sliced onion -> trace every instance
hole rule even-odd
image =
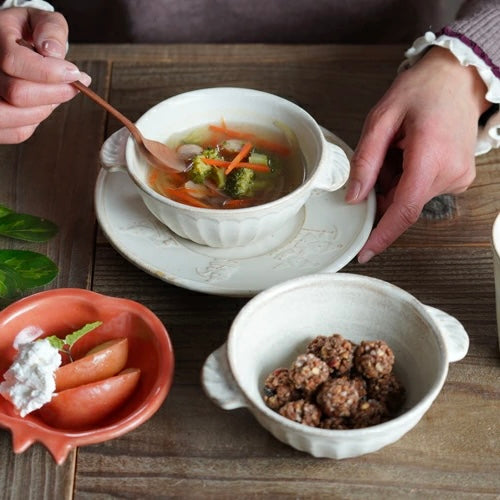
[[[179,158],[185,161],[189,161],[197,155],[202,153],[203,149],[202,147],[196,144],[183,144],[178,147],[176,151]]]

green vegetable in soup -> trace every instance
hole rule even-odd
[[[222,119],[220,125],[211,124],[173,136],[168,140],[171,147],[176,148],[187,144],[193,146],[191,155],[184,157],[186,169],[173,177],[157,171],[151,171],[149,183],[156,191],[183,203],[197,207],[231,209],[244,208],[272,201],[293,191],[303,182],[305,171],[303,157],[296,141],[292,144],[289,140],[286,131],[247,124],[228,124]],[[199,186],[192,186],[193,182]]]
[[[254,164],[269,165],[269,160],[267,155],[253,151],[249,156],[248,161],[250,163]]]
[[[202,184],[209,178],[211,178],[218,184],[220,180],[217,175],[217,169],[208,164],[203,161],[204,159],[221,159],[221,157],[215,148],[207,148],[194,158],[188,174],[189,178],[195,183]]]
[[[188,173],[189,178],[194,182],[199,184],[203,184],[207,178],[211,175],[213,167],[205,163],[203,160],[204,157],[201,155],[197,155],[194,159],[191,167]]]
[[[251,195],[254,186],[255,176],[255,172],[249,168],[244,167],[235,169],[228,174],[226,180],[225,191],[233,198],[240,198]]]
[[[210,176],[210,178],[215,184],[218,189],[223,189],[225,188],[227,176],[226,176],[223,168],[221,168],[213,167],[212,172]]]

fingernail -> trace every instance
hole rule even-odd
[[[358,256],[358,263],[363,264],[364,264],[371,260],[375,255],[375,253],[373,251],[369,250],[364,250],[363,252],[362,250]]]
[[[63,78],[68,82],[72,82],[80,79],[81,77],[81,72],[76,67],[72,66],[66,66],[63,73]]]
[[[42,42],[41,45],[44,55],[56,57],[64,57],[65,53],[65,49],[57,40],[49,39]]]
[[[346,202],[351,202],[356,201],[359,197],[361,189],[361,184],[359,181],[355,180],[351,180],[348,185],[347,192],[345,198]]]
[[[92,80],[92,78],[87,73],[83,72],[81,72],[81,76],[79,81],[85,85],[85,86],[89,86],[91,84]]]

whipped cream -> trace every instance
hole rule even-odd
[[[39,408],[51,400],[56,387],[54,373],[61,363],[62,359],[57,349],[51,345],[47,338],[32,342],[28,342],[19,346],[17,355],[12,365],[4,374],[4,381],[0,383],[0,393],[9,400],[19,411],[22,417]]]

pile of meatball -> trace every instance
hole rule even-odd
[[[393,372],[394,353],[384,340],[366,340],[357,345],[337,333],[330,336],[317,336],[307,346],[306,353],[300,354],[289,368],[278,368],[270,373],[264,382],[263,397],[266,405],[286,418],[305,425],[327,429],[357,429],[375,425],[391,419],[399,413],[403,405],[405,397],[405,389]]]

